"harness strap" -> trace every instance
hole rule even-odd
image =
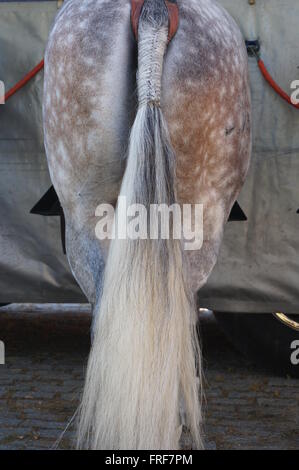
[[[247,50],[249,56],[256,58],[258,66],[264,78],[276,93],[283,99],[292,106],[297,109],[299,109],[299,104],[293,103],[290,96],[278,85],[269,72],[266,67],[266,66],[260,56],[260,44],[259,40],[246,40],[245,43]]]
[[[179,21],[179,11],[177,5],[167,0],[164,1],[168,10],[169,19],[168,42],[169,43],[177,32]],[[144,0],[131,0],[131,22],[134,35],[137,41],[138,39],[138,25],[139,19],[144,2]]]
[[[290,96],[279,86],[270,74],[261,58],[259,58],[257,62],[258,62],[258,66],[262,74],[265,79],[277,94],[288,103],[292,106],[297,109],[299,109],[299,104],[293,103]]]
[[[19,90],[27,84],[39,71],[43,69],[44,65],[44,60],[41,60],[37,66],[36,66],[29,72],[15,85],[7,92],[6,92],[4,97],[0,97],[0,105],[2,102],[4,103]]]

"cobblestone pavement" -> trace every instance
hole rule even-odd
[[[71,449],[73,441],[73,430],[71,424],[58,444],[58,439],[75,412],[82,386],[89,345],[90,313],[87,305],[75,306],[22,305],[5,307],[0,310],[0,339],[6,343],[6,366],[0,366],[0,449],[47,449],[52,448]],[[225,339],[218,329],[212,315],[203,315],[201,323],[206,381],[205,431],[207,449],[299,449],[299,397],[298,380],[272,376],[260,370],[239,355]]]

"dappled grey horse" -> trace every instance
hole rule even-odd
[[[201,421],[201,371],[196,325],[195,293],[205,284],[216,262],[225,224],[246,176],[250,155],[250,102],[246,52],[240,31],[226,11],[210,0],[178,0],[172,3],[161,0],[112,0],[68,0],[58,13],[49,38],[45,59],[44,116],[45,142],[50,174],[65,214],[67,254],[72,271],[94,309],[94,337],[88,364],[84,391],[78,415],[78,447],[99,449],[178,449],[183,423],[190,430],[195,448],[202,448]],[[148,209],[151,204],[203,204],[203,241],[200,249],[185,251],[183,241],[172,236],[168,238],[102,239],[96,235],[100,203],[117,210],[106,219],[114,224],[119,211],[118,196],[125,197],[128,204],[141,204]]]

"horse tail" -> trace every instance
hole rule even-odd
[[[103,291],[95,323],[95,335],[88,363],[85,386],[79,416],[78,447],[98,449],[178,449],[183,420],[191,432],[194,444],[198,448],[202,447],[200,431],[201,414],[200,401],[200,379],[197,374],[200,369],[200,355],[196,330],[196,314],[194,298],[187,285],[181,241],[177,239],[147,239],[115,239],[111,240],[104,277]],[[120,194],[126,198],[127,206],[131,204],[141,204],[149,210],[151,204],[165,204],[169,206],[175,203],[174,177],[175,173],[175,157],[170,144],[167,128],[160,106],[160,100],[163,60],[168,41],[168,11],[164,0],[145,0],[138,24],[138,111],[131,131],[127,163]],[[120,221],[118,205],[115,220]],[[183,418],[181,411],[182,401],[185,409]]]

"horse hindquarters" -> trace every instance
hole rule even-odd
[[[194,377],[194,315],[183,270],[182,253],[171,241],[157,250],[149,244],[144,247],[146,255],[141,257],[139,247],[133,259],[133,245],[114,245],[108,256],[103,303],[99,305],[103,245],[95,236],[95,208],[100,202],[114,203],[118,196],[124,169],[124,155],[134,108],[135,45],[130,25],[130,3],[124,0],[88,2],[88,7],[75,1],[66,3],[51,34],[46,58],[44,119],[47,155],[52,179],[65,212],[68,231],[68,254],[73,271],[81,286],[102,313],[97,322],[94,348],[91,353],[81,416],[80,443],[93,448],[177,448],[180,432],[178,403],[179,395],[183,393],[189,414],[188,423],[199,446],[200,413],[197,394],[198,386]],[[180,28],[168,49],[164,63],[161,103],[170,132],[170,140],[176,156],[176,175],[174,185],[180,203],[204,203],[204,241],[201,251],[190,254],[192,283],[194,290],[205,282],[215,263],[227,214],[245,178],[249,156],[249,103],[247,69],[241,35],[232,21],[224,11],[207,0],[179,0]],[[136,196],[136,186],[133,181],[139,156],[133,159],[138,142],[142,146],[145,124],[140,111],[136,124],[128,164],[129,171],[124,181],[127,195]],[[153,110],[150,116],[151,133],[155,127],[159,139],[167,140],[159,110]],[[151,164],[159,146],[156,140],[144,163]],[[148,188],[140,187],[140,196],[150,202]],[[167,160],[163,152],[157,160],[160,170]],[[144,263],[155,267],[153,271],[143,270]],[[164,267],[160,263],[163,252]]]

